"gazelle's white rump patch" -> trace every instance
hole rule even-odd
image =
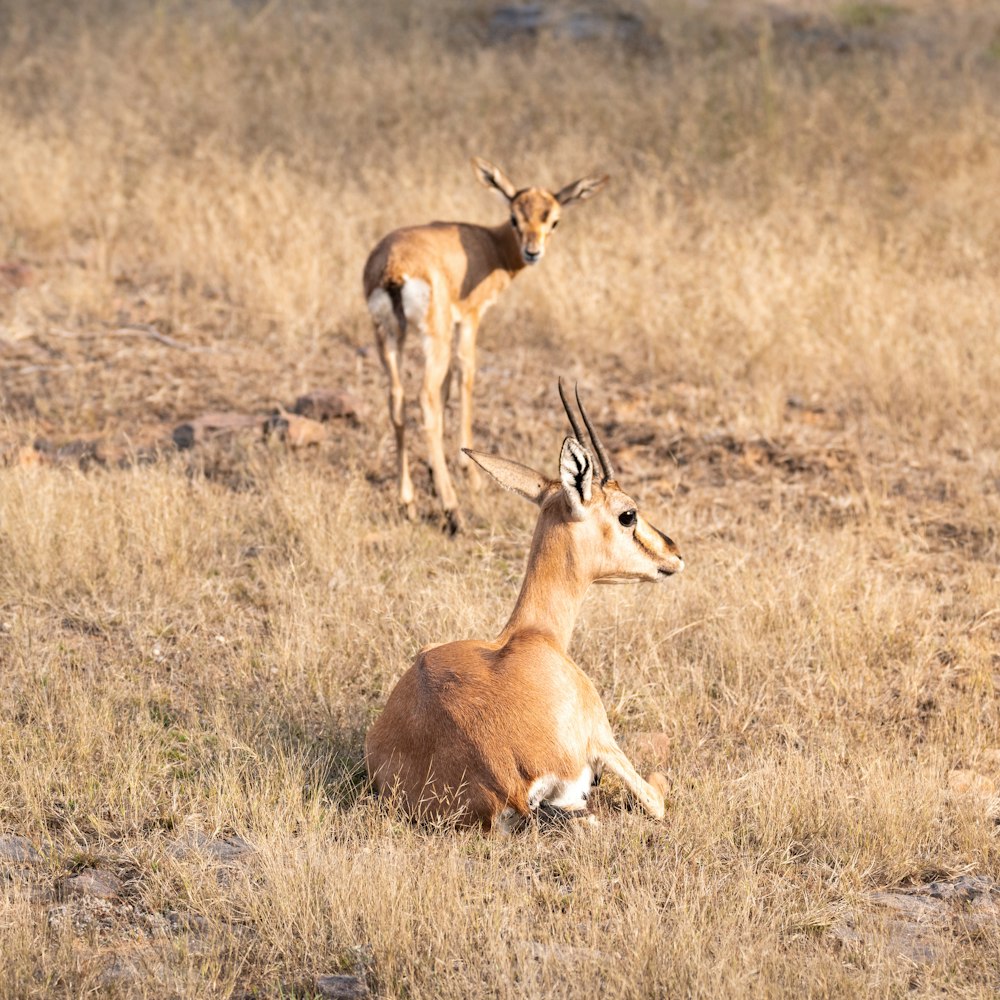
[[[530,809],[536,809],[544,803],[557,808],[567,809],[582,808],[586,806],[595,773],[589,765],[585,765],[579,776],[573,779],[565,780],[550,774],[539,777],[531,785],[528,792],[528,804]]]
[[[431,293],[430,285],[424,280],[407,277],[401,287],[401,295],[403,311],[408,321],[424,327],[427,322],[427,316],[430,305]]]

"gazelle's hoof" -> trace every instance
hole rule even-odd
[[[656,798],[655,802],[651,804],[650,812],[657,819],[663,819],[665,815],[666,801],[666,796],[669,791],[669,784],[665,776],[660,772],[652,772],[646,776],[646,781],[653,791]]]
[[[456,508],[451,510],[445,511],[445,531],[449,536],[453,536],[459,533],[462,529],[464,524],[464,520],[460,511]]]
[[[406,520],[412,522],[416,519],[416,510],[414,501],[405,502],[400,504],[400,511]]]

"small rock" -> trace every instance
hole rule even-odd
[[[0,264],[0,281],[11,289],[20,289],[35,284],[35,276],[31,267],[22,261],[5,261]]]
[[[360,407],[358,399],[350,393],[319,389],[298,397],[292,410],[294,414],[324,422],[339,418],[358,418]]]
[[[971,903],[983,898],[987,898],[997,891],[996,883],[988,876],[981,875],[962,876],[952,881],[939,881],[931,883],[924,887],[923,892],[935,899],[939,899],[948,902]]]
[[[41,860],[41,857],[31,842],[21,836],[11,834],[0,836],[0,861],[9,861],[24,864],[34,864]]]
[[[609,5],[596,6],[582,3],[578,6],[527,3],[515,5],[503,5],[496,8],[490,17],[487,30],[489,42],[493,44],[509,42],[519,38],[536,38],[542,35],[575,42],[582,42],[606,39],[635,44],[643,40],[647,30],[642,19],[633,12],[615,9]]]
[[[871,901],[894,910],[912,920],[923,921],[933,920],[943,915],[945,907],[944,902],[921,895],[902,892],[877,892],[870,896]]]
[[[68,894],[86,896],[102,899],[108,899],[117,896],[123,888],[123,884],[119,878],[112,873],[99,869],[85,869],[78,874],[64,880],[63,887]]]
[[[829,929],[830,934],[842,944],[858,944],[862,942],[863,938],[861,934],[854,925],[850,917],[846,919],[838,921],[832,924]]]
[[[519,949],[524,957],[529,957],[540,962],[550,962],[568,964],[577,967],[586,962],[603,965],[609,961],[610,956],[598,950],[584,947],[560,944],[547,944],[536,941],[520,941]]]
[[[662,795],[666,798],[670,792],[670,786],[668,780],[665,775],[658,771],[650,772],[646,777],[646,781]]]
[[[175,910],[167,910],[163,915],[170,927],[171,933],[178,933],[186,931],[198,933],[206,933],[210,925],[207,918],[199,914],[190,912],[183,913]]]
[[[28,464],[75,464],[85,471],[95,466],[106,466],[108,462],[108,453],[105,443],[99,439],[78,439],[58,444],[39,437],[34,443],[33,448],[38,454],[37,463],[28,460]]]
[[[991,778],[970,769],[957,769],[950,772],[948,776],[948,786],[950,791],[958,795],[975,795],[988,798],[994,796],[997,792],[997,783]]]
[[[665,732],[651,731],[641,731],[631,736],[627,741],[633,750],[635,756],[657,761],[664,764],[670,756],[671,744],[669,736]]]
[[[273,436],[294,448],[318,445],[329,439],[329,429],[318,420],[281,410],[271,415],[263,425],[264,438]]]
[[[100,986],[105,987],[130,985],[138,981],[141,975],[139,964],[132,958],[126,955],[114,955],[101,971],[97,980]]]
[[[361,1000],[370,996],[369,990],[365,981],[357,976],[349,975],[322,975],[315,978],[315,989],[319,996],[331,1000]]]
[[[252,428],[259,428],[263,422],[262,418],[254,415],[231,412],[217,412],[206,414],[177,426],[171,434],[177,448],[183,450],[192,448],[197,444],[202,444],[213,438]]]
[[[253,847],[244,839],[237,835],[221,838],[212,837],[198,830],[189,830],[175,840],[168,851],[177,858],[199,854],[223,863],[228,863],[236,860],[253,851]]]
[[[934,940],[918,925],[906,920],[890,921],[889,928],[889,947],[897,954],[919,964],[929,964],[937,960],[940,953],[940,942]]]
[[[25,895],[28,901],[37,904],[46,904],[54,902],[56,898],[56,894],[54,890],[50,885],[36,884],[30,884],[25,889]]]
[[[26,445],[3,450],[3,456],[4,464],[13,467],[38,467],[50,463],[47,455],[33,446]]]

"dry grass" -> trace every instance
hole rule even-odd
[[[1000,614],[996,401],[1000,396],[1000,207],[1000,17],[990,3],[796,5],[796,20],[754,3],[651,9],[658,43],[632,53],[610,42],[486,45],[487,4],[265,5],[103,2],[79,11],[59,3],[9,3],[0,13],[0,391],[8,443],[100,436],[128,452],[207,408],[260,409],[320,384],[347,385],[367,402],[366,418],[305,459],[248,439],[146,464],[0,469],[0,831],[25,835],[42,853],[33,866],[0,862],[0,993],[6,996],[308,996],[315,974],[353,970],[383,996],[993,996],[998,989],[999,925],[965,918],[922,930],[934,946],[926,961],[909,958],[871,891],[973,872],[999,878]],[[585,380],[628,484],[689,559],[689,571],[664,589],[599,588],[587,601],[573,650],[600,688],[622,743],[673,783],[663,825],[631,812],[617,785],[602,792],[603,828],[585,839],[544,831],[504,841],[409,827],[365,796],[359,767],[363,732],[422,643],[496,632],[514,600],[533,513],[509,496],[470,498],[473,529],[455,541],[396,518],[383,389],[360,293],[360,266],[375,237],[394,225],[437,217],[499,218],[466,164],[473,152],[497,159],[517,181],[559,184],[595,169],[612,173],[613,186],[567,221],[543,266],[520,280],[484,323],[476,432],[482,445],[552,469],[563,427],[552,394],[557,372]],[[91,865],[118,873],[125,886],[111,905],[49,897],[69,873]],[[255,851],[231,864],[176,846],[192,831],[245,837]],[[142,323],[196,350],[172,348],[129,326]]]

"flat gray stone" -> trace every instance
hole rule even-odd
[[[579,965],[588,962],[596,964],[604,964],[612,960],[608,954],[591,948],[562,944],[548,944],[537,941],[520,941],[519,946],[521,951],[524,956],[543,963],[557,963]]]
[[[0,861],[9,861],[21,864],[34,864],[41,861],[41,856],[35,847],[27,838],[13,834],[0,835]]]
[[[998,892],[998,886],[989,876],[981,875],[965,875],[951,881],[939,881],[930,883],[921,890],[933,898],[952,903],[972,903],[988,897]]]
[[[114,955],[102,970],[98,978],[98,982],[102,987],[121,986],[130,985],[137,982],[141,976],[140,963],[128,955]]]
[[[863,937],[854,925],[852,919],[848,919],[838,921],[832,924],[829,929],[829,933],[842,944],[858,944],[863,942]]]
[[[331,1000],[362,1000],[371,996],[366,982],[359,977],[351,975],[321,975],[315,979],[315,989],[319,996]]]
[[[878,892],[871,895],[869,899],[873,902],[892,909],[911,920],[924,922],[937,919],[945,914],[946,905],[943,901],[918,894],[903,892]]]
[[[169,849],[169,854],[179,858],[200,855],[222,863],[230,863],[254,851],[253,847],[244,839],[237,835],[221,838],[212,837],[198,830],[188,830],[175,840]]]
[[[897,954],[917,964],[930,964],[937,960],[941,953],[942,941],[933,939],[919,926],[907,920],[896,920],[889,923],[889,947]]]
[[[112,873],[99,869],[85,869],[78,874],[64,880],[63,887],[67,893],[73,895],[86,896],[99,899],[109,899],[118,896],[124,886],[121,880]]]

